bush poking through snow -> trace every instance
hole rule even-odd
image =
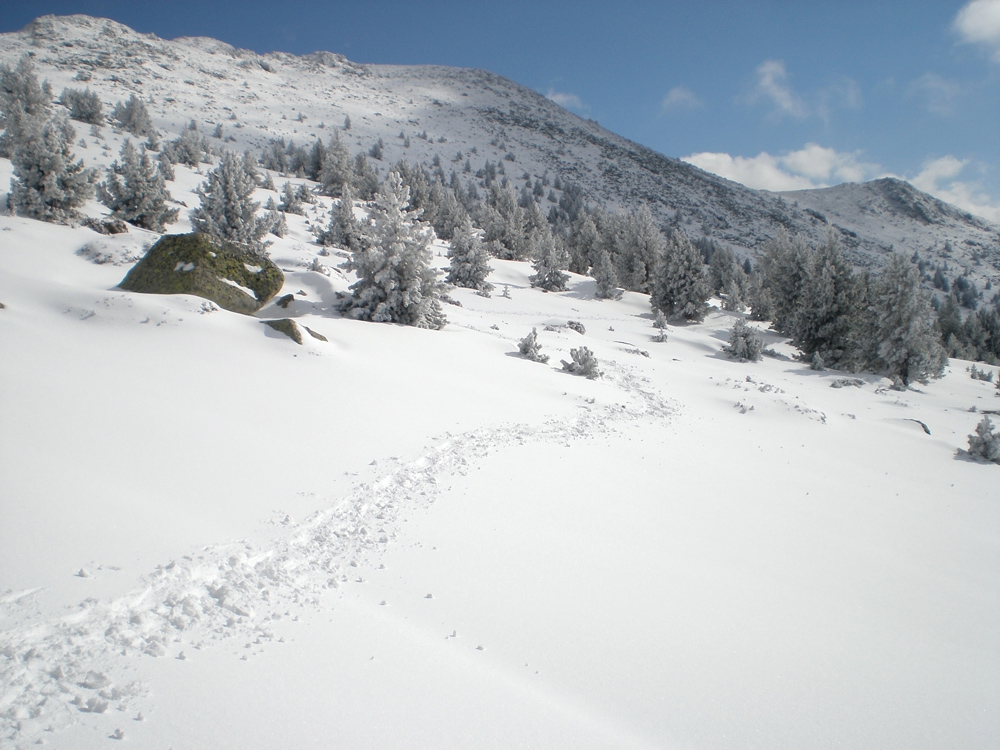
[[[549,355],[541,354],[541,346],[537,339],[537,330],[533,328],[531,333],[519,342],[519,351],[522,356],[532,361],[542,363],[547,363],[549,359]]]
[[[976,428],[976,433],[968,435],[969,449],[969,454],[976,458],[995,463],[1000,464],[1000,434],[994,432],[992,421],[985,415]]]
[[[659,332],[653,337],[653,341],[659,343],[664,343],[669,339],[666,331],[667,325],[667,321],[666,317],[661,310],[657,309],[654,321],[654,326]]]
[[[586,376],[589,379],[595,379],[601,376],[601,372],[598,369],[598,361],[591,350],[585,346],[570,350],[572,361],[568,362],[564,360],[560,361],[564,370],[576,375]]]
[[[763,342],[757,330],[747,325],[743,319],[738,319],[731,330],[729,344],[723,350],[733,357],[745,361],[755,362],[761,360],[763,355]]]

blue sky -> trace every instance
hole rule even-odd
[[[299,1],[276,3],[33,0],[29,3],[0,0],[0,31],[18,30],[37,15],[79,13],[108,17],[163,38],[201,34],[261,52],[331,50],[359,62],[412,64],[429,63],[489,69],[540,91],[570,109],[636,141],[754,187],[786,190],[891,175],[1000,223],[1000,0],[928,0],[806,3],[773,1],[593,2],[425,2]]]

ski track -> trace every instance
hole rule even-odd
[[[665,400],[649,380],[629,367],[607,360],[605,378],[624,396],[620,402],[596,405],[588,398],[574,417],[548,420],[540,425],[503,425],[436,437],[419,457],[354,488],[344,499],[281,531],[278,538],[260,545],[248,540],[213,545],[160,566],[144,577],[142,586],[112,601],[84,600],[73,614],[47,620],[31,614],[31,596],[40,589],[9,593],[0,598],[0,617],[12,624],[0,637],[0,742],[30,743],[42,735],[71,727],[83,713],[150,711],[148,686],[136,677],[135,661],[143,656],[187,658],[185,654],[239,638],[260,649],[274,641],[273,623],[306,608],[320,609],[322,595],[349,582],[347,569],[372,563],[395,538],[401,514],[431,506],[446,476],[464,475],[474,461],[502,448],[533,443],[563,443],[615,433],[627,424],[641,419],[666,420],[679,411],[677,403]]]

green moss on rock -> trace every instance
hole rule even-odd
[[[301,332],[295,322],[290,319],[279,319],[277,320],[268,320],[262,321],[263,323],[276,331],[282,333],[290,338],[300,345],[304,344]]]
[[[245,314],[256,312],[280,290],[284,282],[283,274],[269,259],[247,255],[239,246],[202,233],[164,235],[129,272],[119,285],[123,290],[154,294],[190,294],[211,300],[224,309]]]

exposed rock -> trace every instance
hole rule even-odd
[[[256,312],[280,290],[284,282],[284,275],[269,259],[249,255],[238,246],[204,234],[195,233],[179,235],[167,235],[161,238],[132,269],[118,286],[124,290],[137,292],[159,294],[189,294],[209,299],[225,309],[245,314]]]
[[[266,320],[262,323],[287,336],[297,343],[302,346],[303,342],[302,334],[294,320],[288,319],[279,319],[277,320]],[[313,336],[317,335],[309,331]]]

